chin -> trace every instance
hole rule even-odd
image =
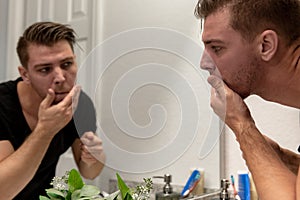
[[[58,101],[54,100],[52,103],[52,105],[55,105],[59,103],[60,102],[62,101]]]
[[[250,96],[251,95],[245,94],[241,94],[240,96],[243,100]]]
[[[236,93],[244,100],[245,99],[249,96],[250,96],[250,93],[247,91],[242,91],[244,90],[240,89],[239,88],[234,86],[230,84],[225,81],[224,81],[227,86]]]
[[[61,102],[63,99],[54,99],[53,104],[57,104]]]
[[[232,90],[235,92],[240,96],[243,100],[250,96],[250,93],[241,91],[236,90],[238,91]]]

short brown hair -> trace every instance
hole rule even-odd
[[[53,22],[38,22],[33,24],[26,29],[21,37],[19,38],[16,50],[20,61],[23,66],[27,67],[28,62],[29,58],[28,51],[27,51],[29,44],[36,44],[50,46],[54,45],[57,42],[62,40],[66,40],[69,44],[72,50],[73,51],[74,51],[74,47],[73,47],[76,42],[75,35],[75,31],[67,25]]]
[[[290,45],[300,37],[300,0],[199,0],[195,8],[195,15],[199,18],[204,18],[220,9],[225,7],[230,9],[231,17],[231,24],[232,28],[240,32],[244,38],[250,41],[254,39],[258,34],[265,30],[269,29],[274,30],[277,34],[283,38],[287,45]]]

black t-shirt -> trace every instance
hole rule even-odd
[[[28,184],[14,199],[23,200],[31,199],[30,200],[38,199],[39,195],[45,195],[45,189],[51,187],[50,183],[55,174],[56,166],[60,156],[62,154],[72,145],[76,138],[78,138],[86,131],[91,131],[96,132],[96,116],[93,104],[90,98],[83,92],[81,92],[78,106],[73,118],[53,139],[36,173],[32,180]],[[15,150],[19,148],[32,131],[29,127],[24,117],[17,93],[17,83],[23,79],[19,78],[17,80],[5,82],[0,84],[0,140],[9,140],[13,146]]]

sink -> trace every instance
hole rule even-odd
[[[194,196],[190,196],[186,198],[182,198],[181,200],[207,200],[218,199],[220,196],[220,190],[216,189],[205,188],[203,194],[196,195]],[[154,183],[153,185],[153,189],[150,195],[150,199],[148,200],[155,200],[155,193],[161,191],[162,187],[163,189],[164,184],[158,184]],[[110,179],[109,182],[109,193],[112,193],[118,190],[117,185],[117,180],[113,179]],[[126,184],[130,187],[133,187],[140,183],[139,182],[131,181],[126,181],[125,179]],[[173,190],[174,192],[178,192],[182,191],[183,187],[184,186],[171,185],[173,186]]]
[[[206,200],[219,199],[220,197],[220,190],[215,189],[211,189],[205,188],[204,191],[204,193],[199,195],[194,196],[185,198],[184,200],[186,199],[187,200]]]

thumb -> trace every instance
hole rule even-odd
[[[216,97],[223,99],[225,99],[225,90],[227,89],[226,85],[221,78],[220,78],[216,76],[212,75],[207,79],[208,83],[212,86],[212,91],[213,91],[212,95],[214,95]]]
[[[53,102],[55,98],[55,94],[53,90],[54,89],[49,88],[48,91],[47,95],[43,101],[43,105],[46,107],[50,107]]]
[[[219,77],[212,75],[210,76],[209,76],[207,80],[210,85],[214,88],[219,91],[220,89],[224,88],[224,84],[222,80],[222,79],[219,78]]]
[[[94,136],[94,133],[90,131],[86,131],[88,132],[85,132],[81,138],[84,138],[88,140],[92,140]]]

